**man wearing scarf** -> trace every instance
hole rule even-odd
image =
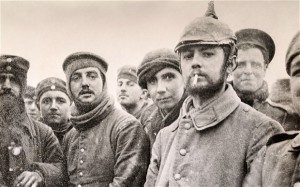
[[[246,177],[243,187],[289,187],[300,187],[300,136],[299,131],[289,131],[289,132],[278,134],[270,138],[267,144],[258,154],[251,167],[250,172]],[[290,77],[291,96],[294,110],[298,115],[298,119],[295,119],[300,126],[300,31],[298,31],[292,40],[287,51],[286,58],[286,69],[287,73]]]
[[[115,107],[113,99],[109,95],[107,91],[106,74],[108,65],[102,57],[91,53],[83,52],[78,52],[72,54],[65,59],[63,66],[67,81],[67,90],[75,105],[72,111],[70,120],[74,128],[66,135],[63,143],[65,156],[67,157],[67,170],[69,178],[69,186],[82,186],[97,187],[101,186],[120,187],[129,187],[142,186],[144,182],[147,168],[149,161],[149,142],[145,133],[140,123],[133,116],[122,110]]]
[[[62,143],[64,137],[67,132],[71,130],[72,126],[69,121],[70,114],[70,110],[72,99],[67,95],[66,85],[65,81],[58,78],[53,77],[49,77],[39,82],[36,89],[36,98],[39,108],[41,112],[41,121],[51,127],[54,132],[60,143]]]
[[[233,71],[232,76],[233,80],[231,84],[232,84],[234,89],[243,102],[251,106],[257,110],[265,114],[273,119],[277,121],[283,126],[285,130],[299,130],[300,127],[294,125],[292,118],[293,118],[293,114],[280,105],[277,105],[266,98],[270,97],[269,96],[268,85],[264,80],[267,68],[274,56],[275,50],[275,45],[273,40],[270,35],[265,32],[258,29],[254,29],[243,29],[236,32],[237,42],[237,68]]]
[[[179,59],[177,55],[172,50],[168,49],[158,49],[147,53],[138,68],[138,72],[139,84],[143,89],[147,89],[156,107],[151,113],[147,113],[147,118],[142,117],[141,122],[145,129],[150,139],[151,148],[153,144],[159,131],[163,128],[168,126],[178,118],[180,110],[182,104],[184,100],[187,96],[184,92],[184,85],[182,77],[180,68]]]
[[[63,156],[61,148],[58,141],[50,127],[30,118],[26,112],[23,96],[25,92],[27,81],[27,72],[29,68],[29,62],[21,57],[10,55],[2,55],[0,58],[0,187],[7,187],[16,186],[21,187],[28,186],[33,187],[42,186],[53,187],[64,186],[63,179],[64,179],[63,170]]]

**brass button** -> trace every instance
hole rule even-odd
[[[184,123],[184,128],[187,129],[187,130],[191,128],[191,124],[190,123],[186,123],[185,125]]]
[[[181,175],[179,174],[175,174],[174,177],[175,180],[180,180],[181,179]]]
[[[182,149],[178,152],[180,152],[180,155],[185,156],[187,152],[186,149]]]
[[[79,150],[83,153],[85,151],[84,148],[82,148]]]

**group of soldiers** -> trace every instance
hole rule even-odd
[[[259,29],[243,29],[234,33],[227,24],[219,21],[211,2],[205,15],[194,20],[185,27],[182,35],[174,50],[162,48],[147,53],[138,67],[127,65],[118,70],[117,85],[117,100],[122,108],[115,107],[114,99],[108,94],[106,75],[109,65],[101,56],[87,52],[77,52],[67,56],[62,65],[66,78],[66,82],[56,77],[49,77],[39,82],[36,88],[27,85],[27,72],[30,65],[26,59],[13,55],[0,55],[0,186],[37,187],[82,186],[95,187],[146,187],[243,186],[247,187],[260,186],[300,186],[300,136],[298,130],[300,130],[300,32],[298,31],[290,43],[286,56],[286,71],[291,79],[279,80],[269,93],[267,82],[263,79],[275,53],[275,45],[271,36]]]

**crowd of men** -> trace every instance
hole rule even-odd
[[[62,65],[67,81],[54,77],[49,77],[39,82],[36,88],[27,85],[27,74],[30,64],[26,59],[13,55],[0,55],[0,186],[37,187],[82,186],[95,187],[122,187],[231,186],[265,186],[300,186],[300,98],[300,31],[296,33],[286,53],[286,71],[291,79],[278,80],[271,90],[264,79],[267,69],[275,54],[275,45],[271,36],[262,30],[251,28],[243,29],[234,33],[228,25],[218,20],[211,2],[205,15],[194,20],[186,26],[174,50],[163,48],[153,50],[146,54],[137,68],[129,64],[119,69],[117,77],[117,100],[123,108],[117,108],[108,91],[106,77],[109,64],[101,56],[88,52],[76,52],[67,56]]]

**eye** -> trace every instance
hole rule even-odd
[[[149,78],[151,79],[147,80],[147,83],[151,85],[155,85],[157,81],[156,78]]]
[[[135,83],[131,81],[129,81],[128,85],[131,87],[135,86]]]
[[[42,100],[42,104],[50,104],[51,103],[51,99],[49,98],[45,98]]]
[[[162,78],[168,81],[173,80],[175,77],[176,76],[172,73],[168,73],[164,75],[163,76]]]
[[[88,74],[88,77],[92,80],[94,80],[98,78],[98,74],[94,72],[92,72]]]
[[[73,74],[71,77],[71,81],[78,81],[80,79],[80,75],[78,74]]]
[[[182,58],[185,60],[189,60],[193,58],[194,54],[191,52],[183,52],[182,54]]]
[[[259,63],[254,62],[250,64],[252,65],[251,66],[256,69],[259,69],[263,66]]]
[[[246,67],[246,63],[244,62],[238,61],[237,64],[237,68],[241,68],[239,69],[244,68]]]
[[[121,87],[123,84],[120,80],[118,83],[118,87]]]
[[[66,100],[62,98],[57,98],[57,103],[62,104],[66,103]]]
[[[215,54],[212,52],[208,51],[204,51],[202,54],[202,56],[208,58],[213,56]]]

